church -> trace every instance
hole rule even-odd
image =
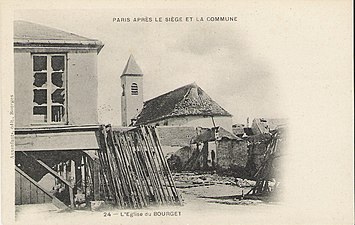
[[[203,90],[195,83],[188,84],[144,102],[143,101],[143,73],[131,54],[121,76],[122,95],[121,98],[121,114],[122,126],[136,126],[143,125],[166,126],[202,127],[215,127],[220,126],[227,130],[231,131],[232,127],[232,115],[224,109],[217,103]]]
[[[232,115],[211,98],[205,91],[194,82],[175,89],[151,99],[143,101],[143,80],[144,76],[142,71],[131,54],[121,76],[122,95],[121,96],[121,106],[122,126],[139,126],[146,125],[155,126],[159,137],[163,152],[168,159],[170,167],[178,171],[183,168],[189,171],[197,170],[220,169],[228,169],[232,167],[244,168],[247,160],[247,141],[232,134]],[[175,168],[174,163],[176,158],[179,158],[181,165]]]

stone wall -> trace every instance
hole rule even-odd
[[[161,145],[164,146],[179,146],[181,147],[190,146],[190,142],[192,138],[196,135],[196,130],[194,127],[176,126],[159,126],[156,128],[159,136]]]
[[[217,142],[217,163],[219,168],[223,169],[227,169],[235,167],[245,167],[247,163],[248,159],[248,153],[247,142],[245,141],[240,141],[225,139],[223,139]]]

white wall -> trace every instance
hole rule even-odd
[[[200,127],[209,128],[214,127],[213,122],[211,117],[191,116],[187,116],[183,117],[178,117],[170,118],[163,120],[151,123],[150,125],[155,125],[159,124],[159,126],[164,126],[167,122],[167,126],[179,126],[196,127]],[[218,116],[214,117],[213,118],[214,122],[216,126],[218,126],[222,127],[226,130],[232,132],[232,117],[226,117],[228,116],[220,117],[216,117]]]

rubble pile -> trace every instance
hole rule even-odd
[[[177,188],[186,188],[202,186],[214,185],[218,184],[229,185],[234,185],[242,188],[247,187],[253,187],[256,183],[255,181],[239,178],[223,176],[220,176],[216,174],[206,174],[186,173],[174,173],[173,176],[174,181]]]

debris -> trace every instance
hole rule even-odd
[[[200,175],[192,173],[177,173],[173,175],[174,179],[178,188],[187,188],[197,186],[203,186],[220,184],[229,185],[236,185],[239,187],[251,187],[255,185],[255,181],[248,180],[239,178],[220,176],[216,174],[202,174]]]
[[[263,201],[259,200],[254,200],[244,199],[238,200],[240,199],[223,199],[219,200],[212,200],[207,202],[212,203],[216,203],[230,205],[255,205],[263,203]]]
[[[105,204],[105,202],[103,201],[90,201],[90,207],[91,211],[97,211],[103,208]]]
[[[251,187],[255,186],[256,182],[251,180],[244,179],[238,178],[236,178],[236,185],[239,187]]]
[[[149,205],[156,204],[160,205],[165,204],[181,204],[182,202],[174,183],[171,173],[164,156],[161,147],[158,137],[154,127],[143,126],[126,131],[114,131],[111,126],[106,126],[101,135],[100,140],[101,147],[99,153],[99,157],[102,171],[101,178],[103,181],[105,198],[121,208],[141,208]]]
[[[274,163],[274,159],[281,157],[282,155],[280,146],[285,143],[284,128],[279,128],[271,133],[271,139],[267,146],[266,152],[264,153],[264,157],[263,161],[261,165],[258,169],[254,176],[256,177],[257,181],[255,185],[246,195],[266,195],[272,192],[274,192],[276,187],[278,186],[279,182],[276,182],[275,177],[275,171],[276,169]]]

